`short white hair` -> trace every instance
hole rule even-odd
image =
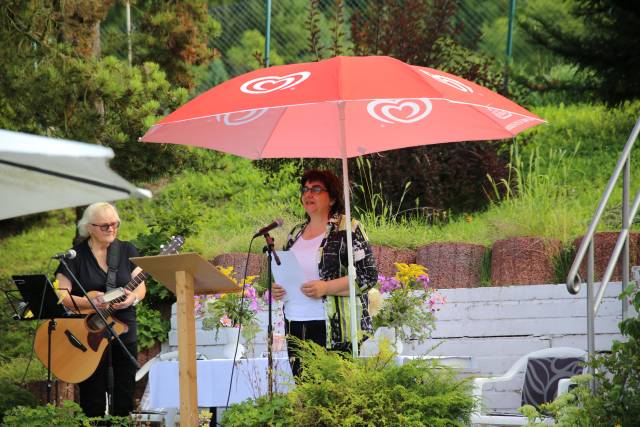
[[[105,202],[98,202],[88,206],[85,210],[82,217],[79,221],[77,227],[79,236],[83,237],[85,238],[89,236],[88,227],[93,221],[97,213],[106,211],[108,209],[112,209],[119,221],[119,215],[117,209],[112,204]]]

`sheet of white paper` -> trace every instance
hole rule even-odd
[[[300,288],[305,280],[298,260],[291,251],[276,251],[280,260],[280,265],[277,265],[275,260],[271,260],[271,270],[273,274],[273,281],[284,288],[287,292],[284,297],[284,302],[294,304],[297,302],[307,303],[314,300],[303,294]]]

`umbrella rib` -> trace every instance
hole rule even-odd
[[[31,166],[0,159],[0,163],[19,168],[48,175],[54,176],[65,179],[79,182],[112,190],[127,193],[125,194],[130,194],[131,192],[125,188],[86,178],[71,175]]]
[[[503,109],[503,108],[485,106],[469,103],[452,101],[448,101],[448,102],[461,104],[466,106],[481,114],[480,109],[483,108],[487,109],[490,108],[498,110],[523,117],[529,118],[535,121],[538,121],[542,123],[549,123],[543,119],[537,118]],[[511,138],[515,138],[520,132],[515,132],[506,128],[500,123],[498,118],[494,116],[488,115],[485,117],[497,126],[506,130],[511,136]]]
[[[260,155],[258,159],[263,159],[262,155],[266,149],[268,145],[269,141],[273,135],[278,125],[287,111],[288,107],[283,107],[284,111],[280,115],[277,120],[275,124],[272,127],[268,135],[262,148],[259,153]]]

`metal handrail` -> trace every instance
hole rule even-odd
[[[568,291],[573,294],[578,294],[580,287],[580,283],[575,281],[578,276],[578,270],[585,257],[588,247],[594,236],[597,227],[617,181],[624,168],[625,172],[623,179],[623,207],[622,211],[623,219],[623,230],[629,228],[631,222],[628,205],[629,197],[630,154],[634,144],[640,132],[640,117],[634,127],[627,141],[611,177],[600,200],[587,232],[582,241],[580,246],[577,251],[576,256],[567,276],[566,282]]]
[[[580,291],[581,281],[577,272],[587,254],[587,333],[589,360],[593,360],[595,352],[595,317],[620,255],[623,254],[622,265],[622,290],[627,288],[629,281],[629,233],[631,225],[640,205],[640,190],[636,195],[631,209],[629,205],[631,159],[630,154],[634,144],[640,132],[640,117],[636,123],[625,145],[618,161],[601,198],[588,230],[581,243],[566,279],[567,290],[574,295]],[[617,239],[616,244],[602,278],[600,288],[594,303],[594,235],[603,213],[621,173],[623,173],[622,218],[622,227]],[[622,319],[626,317],[628,307],[626,301],[622,301]],[[595,379],[591,383],[592,392],[595,392]],[[596,372],[592,364],[589,369],[592,375]]]
[[[613,252],[601,281],[602,285],[600,288],[594,304],[593,311],[594,316],[597,315],[598,310],[606,288],[610,280],[622,250],[628,240],[630,229],[630,223],[629,226],[624,226],[619,235]],[[635,216],[640,205],[640,192],[638,192],[635,197],[633,206],[629,213],[629,218],[633,219]],[[622,268],[629,268],[629,262],[627,261],[627,266]]]

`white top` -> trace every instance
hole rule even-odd
[[[324,233],[307,241],[301,236],[290,249],[298,261],[303,273],[304,281],[319,280],[318,263],[317,256],[320,245],[324,237]],[[310,298],[305,296],[297,300],[295,304],[287,304],[287,299],[285,294],[284,305],[284,309],[285,317],[289,320],[299,321],[316,320],[326,320],[326,314],[322,298]]]

